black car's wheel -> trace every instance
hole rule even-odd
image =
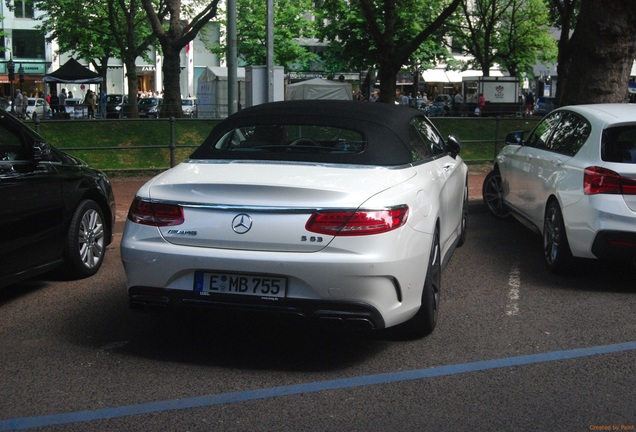
[[[467,224],[468,214],[468,184],[466,183],[464,191],[464,197],[462,210],[461,231],[457,245],[457,248],[461,246],[465,243],[466,237]]]
[[[494,217],[501,218],[506,218],[510,214],[503,200],[503,191],[501,175],[498,170],[493,170],[485,177],[482,188],[482,194],[484,203],[489,211]]]
[[[428,335],[433,332],[437,324],[439,312],[441,283],[441,255],[439,229],[437,228],[433,237],[426,276],[423,288],[422,301],[420,308],[414,317],[403,324],[402,329],[403,333],[410,336],[419,337],[423,337]]]
[[[563,272],[571,262],[573,258],[567,238],[563,217],[558,202],[552,201],[547,205],[544,221],[543,238],[545,262],[549,270],[555,273]]]
[[[67,235],[65,254],[66,271],[74,277],[87,277],[96,273],[103,262],[106,249],[107,228],[104,222],[103,212],[97,203],[91,200],[83,200],[76,209],[72,218]]]

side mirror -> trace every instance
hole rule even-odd
[[[454,158],[460,153],[461,149],[461,144],[459,140],[454,136],[450,135],[447,140],[447,147],[449,151],[451,156]]]
[[[523,145],[523,139],[525,132],[523,131],[516,131],[514,132],[508,133],[505,137],[505,144],[508,145]]]
[[[33,159],[36,161],[46,161],[51,159],[52,152],[50,144],[46,142],[40,141],[36,141],[33,146]]]

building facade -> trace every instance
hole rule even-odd
[[[13,10],[7,8],[4,0],[0,0],[1,33],[0,42],[0,97],[7,98],[14,96],[15,90],[20,89],[29,96],[36,96],[61,90],[46,88],[43,80],[45,75],[56,70],[72,57],[67,53],[60,53],[55,42],[47,42],[44,34],[36,29],[41,12],[33,9],[31,2],[15,0]],[[209,67],[219,66],[219,57],[208,50],[202,38],[198,37],[181,51],[181,71],[180,84],[183,97],[195,96],[198,77]],[[139,57],[136,61],[136,71],[139,91],[145,94],[159,94],[163,91],[162,66],[162,58],[160,53],[150,47],[147,57],[152,61]],[[121,60],[114,58],[109,60],[108,69],[104,90],[108,93],[124,94],[128,92],[125,67]],[[71,91],[75,97],[82,98],[88,89],[99,92],[98,85],[69,85],[66,91]],[[218,40],[219,36],[218,24],[210,23],[206,29],[206,40]],[[9,65],[12,61],[14,68],[14,81],[9,80]],[[76,59],[83,65],[93,69],[88,60]]]

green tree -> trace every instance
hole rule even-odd
[[[490,68],[497,63],[501,65],[513,76],[518,76],[525,72],[531,72],[536,61],[554,61],[557,55],[556,44],[549,32],[549,20],[548,9],[543,0],[462,0],[461,13],[456,16],[450,29],[453,40],[453,46],[460,47],[474,57],[467,65],[481,69],[484,76],[489,76]]]
[[[85,8],[85,2],[78,0],[37,0],[33,2],[35,8],[47,13],[40,17],[41,22],[37,27],[46,33],[48,42],[56,40],[58,45],[58,53],[69,53],[73,56],[90,61],[105,82],[109,59],[113,56],[113,39],[111,35],[107,13],[107,5],[105,0],[96,0],[92,3],[91,8]]]
[[[157,34],[150,26],[146,15],[139,0],[106,0],[107,4],[109,29],[116,49],[126,68],[126,75],[128,86],[129,111],[128,117],[138,117],[138,105],[131,101],[136,101],[138,84],[136,66],[137,57],[146,56],[149,47],[156,42]],[[153,0],[160,8],[157,14],[161,22],[167,13],[162,0]]]
[[[434,46],[441,47],[442,30],[445,23],[457,8],[462,0],[323,0],[317,8],[317,21],[319,25],[319,38],[328,42],[328,53],[326,59],[332,64],[342,67],[365,69],[369,68],[377,69],[380,83],[380,102],[394,103],[396,88],[396,77],[403,67],[414,67],[427,62],[442,52]]]
[[[631,68],[636,57],[636,39],[632,31],[636,26],[636,11],[633,0],[582,0],[578,20],[570,41],[567,58],[562,59],[569,73],[565,82],[558,81],[562,87],[562,104],[600,103],[605,102],[626,102],[628,86]]]
[[[313,0],[273,0],[274,11],[274,64],[282,66],[287,70],[307,68],[318,56],[300,42],[303,40],[313,38],[315,30],[315,22],[309,18],[312,14]],[[267,54],[266,23],[266,2],[262,0],[238,0],[236,4],[237,8],[237,51],[241,61],[248,65],[266,65]],[[226,48],[224,44],[211,45],[209,49],[222,57],[226,55]],[[226,24],[225,16],[220,22]]]
[[[148,49],[156,39],[138,0],[93,0],[88,8],[85,1],[76,0],[34,0],[34,6],[39,10],[45,12],[41,19],[40,28],[48,33],[48,40],[57,40],[60,52],[68,52],[92,63],[105,82],[109,58],[114,57],[119,58],[125,63],[129,100],[135,101],[137,93],[137,82],[136,61],[137,57],[146,56]],[[138,114],[136,104],[132,103],[128,115],[135,118]]]
[[[182,17],[181,0],[163,0],[162,4],[166,9],[168,20],[167,25],[164,25],[162,14],[155,11],[155,7],[152,0],[141,0],[146,13],[154,31],[157,35],[163,54],[163,63],[162,67],[164,91],[164,106],[161,111],[161,117],[182,117],[180,82],[180,53],[183,48],[194,39],[200,31],[217,13],[218,0],[209,1],[202,8],[187,24]],[[195,6],[191,1],[190,6]]]

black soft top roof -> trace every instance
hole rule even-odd
[[[367,148],[364,152],[354,155],[286,155],[284,160],[295,160],[311,162],[325,162],[391,166],[411,163],[412,159],[408,133],[408,125],[414,117],[425,117],[420,111],[402,106],[358,101],[324,100],[299,100],[268,103],[247,108],[232,115],[217,125],[204,142],[191,156],[192,159],[235,159],[278,160],[277,155],[270,153],[242,153],[214,149],[214,144],[226,133],[239,127],[265,125],[318,125],[344,128],[359,131],[367,140]]]

